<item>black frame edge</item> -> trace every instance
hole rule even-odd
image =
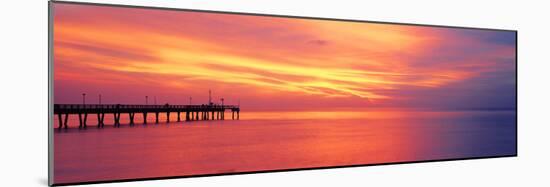
[[[61,186],[78,185],[101,184],[107,183],[128,182],[146,181],[153,180],[179,179],[205,177],[222,176],[242,175],[247,174],[255,174],[270,173],[281,172],[304,171],[315,170],[330,169],[349,168],[353,168],[369,166],[380,166],[389,165],[408,164],[429,163],[433,163],[445,161],[457,161],[478,160],[500,158],[512,158],[517,157],[517,153],[512,155],[506,155],[483,157],[455,158],[451,159],[441,159],[427,160],[415,161],[395,162],[381,163],[369,164],[347,165],[336,166],[316,167],[304,168],[282,169],[271,170],[249,171],[245,172],[223,173],[193,175],[174,176],[158,177],[137,178],[127,179],[106,180],[96,181],[77,182],[71,183],[55,183],[50,186]]]
[[[239,15],[258,16],[269,17],[290,18],[331,21],[359,22],[360,23],[386,24],[397,25],[413,26],[430,27],[445,28],[466,29],[471,29],[493,31],[506,31],[513,32],[518,30],[510,29],[506,29],[486,28],[478,27],[456,26],[445,25],[427,24],[410,23],[396,22],[383,21],[361,20],[352,19],[336,18],[317,17],[303,16],[281,15],[277,14],[268,14],[260,13],[244,12],[222,11],[214,10],[198,9],[176,8],[162,7],[152,6],[130,5],[116,4],[102,3],[82,2],[78,2],[59,0],[49,0],[54,3],[71,4],[84,5],[113,7],[128,8],[157,9],[155,10],[181,11],[199,12],[208,13],[213,13],[226,14]]]
[[[48,1],[47,5],[48,11],[47,10],[48,28],[48,40],[47,38],[48,45],[47,50],[48,48],[48,65],[47,63],[48,71],[47,78],[48,92],[47,96],[48,110],[47,109],[48,115],[48,131],[47,129],[48,134],[48,138],[47,142],[48,152],[47,158],[48,162],[47,167],[48,172],[47,177],[47,183],[50,187],[54,185],[54,166],[53,159],[54,161],[53,150],[54,152],[53,127],[53,55],[53,18],[54,20],[53,11],[53,1]]]

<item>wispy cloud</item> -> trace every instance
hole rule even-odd
[[[165,102],[182,102],[184,97],[201,98],[209,87],[233,102],[242,97],[243,103],[253,107],[277,106],[281,99],[292,101],[287,107],[316,107],[309,100],[314,99],[326,104],[341,101],[352,107],[370,106],[429,107],[434,103],[420,102],[434,94],[454,86],[457,95],[470,95],[469,90],[460,91],[460,87],[481,84],[471,80],[502,81],[497,79],[513,79],[513,74],[502,76],[492,76],[504,68],[514,72],[515,36],[497,31],[468,30],[365,23],[325,21],[192,12],[60,4],[55,4],[54,31],[55,86],[56,102],[78,102],[78,92],[111,93],[113,102],[139,103],[143,95],[162,95]],[[514,82],[508,82],[504,87],[513,90]]]

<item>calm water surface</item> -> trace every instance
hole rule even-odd
[[[516,128],[515,123],[516,113],[512,111],[494,111],[428,112],[394,111],[373,112],[365,111],[345,111],[343,112],[241,112],[241,120],[231,121],[230,113],[226,113],[226,121],[206,121],[178,122],[154,124],[154,115],[148,114],[149,124],[130,126],[123,124],[121,128],[112,128],[112,115],[106,115],[106,128],[96,129],[95,115],[89,115],[88,129],[79,131],[77,116],[70,116],[69,126],[73,128],[54,132],[54,181],[60,183],[191,175],[330,166],[366,164],[456,158],[505,155],[516,155]],[[123,114],[121,121],[126,124],[129,117]],[[138,113],[136,121],[143,122]],[[165,115],[161,115],[161,121],[165,121]],[[174,113],[170,120],[177,119]]]

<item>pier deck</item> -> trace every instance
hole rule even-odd
[[[166,114],[166,122],[170,123],[170,113],[177,113],[177,122],[184,120],[186,121],[209,120],[225,120],[225,111],[228,110],[232,112],[232,120],[239,120],[240,107],[235,105],[180,105],[133,105],[111,104],[54,104],[54,115],[57,115],[59,123],[58,128],[68,128],[68,121],[69,115],[77,115],[79,119],[79,128],[87,128],[87,121],[88,115],[97,115],[97,128],[103,128],[105,123],[104,118],[105,114],[112,114],[114,118],[113,126],[120,127],[120,118],[121,114],[127,114],[129,117],[129,125],[133,125],[136,123],[134,119],[136,113],[143,115],[143,124],[148,124],[147,115],[151,113],[155,115],[155,123],[159,123],[159,114]],[[182,119],[181,114],[185,115],[185,119]]]

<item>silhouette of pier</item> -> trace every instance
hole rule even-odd
[[[135,114],[141,114],[144,120],[140,123],[148,124],[147,115],[151,114],[155,115],[155,119],[154,123],[159,123],[159,115],[166,115],[166,122],[170,124],[170,113],[177,113],[177,122],[183,121],[214,120],[225,120],[225,111],[228,110],[232,113],[231,119],[238,120],[240,110],[239,106],[233,105],[216,105],[212,103],[208,105],[171,105],[167,104],[163,105],[132,105],[110,104],[54,104],[54,116],[57,115],[59,123],[58,129],[64,128],[68,128],[69,115],[77,116],[79,120],[79,128],[87,128],[87,120],[89,115],[92,116],[97,117],[97,128],[103,128],[105,124],[104,115],[113,115],[113,124],[116,128],[121,126],[120,119],[122,114],[129,116],[129,125],[132,126],[138,123],[135,119]]]

